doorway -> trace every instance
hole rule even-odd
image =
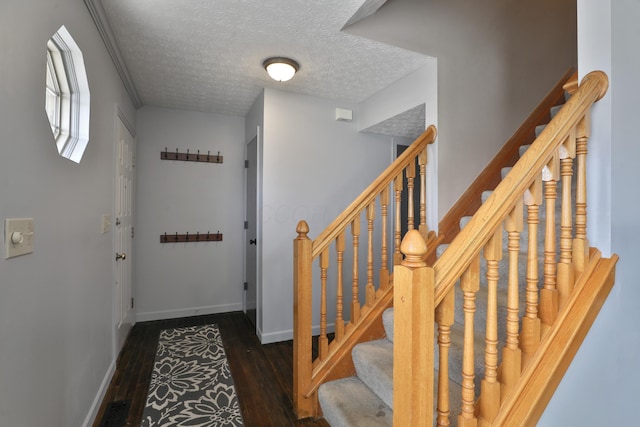
[[[133,274],[134,204],[135,139],[125,122],[119,111],[116,120],[115,165],[115,191],[113,228],[114,232],[114,258],[115,296],[114,300],[115,342],[115,350],[117,353],[122,346],[127,335],[135,322],[134,303],[132,278]]]
[[[404,237],[408,230],[408,201],[406,179],[403,182],[403,187],[401,195],[401,204],[400,208],[401,224],[401,236]],[[413,189],[414,211],[413,215],[415,227],[417,230],[420,219],[420,188],[419,175],[417,172]],[[400,156],[410,146],[397,144],[396,147],[396,158]],[[418,160],[416,157],[415,164],[416,171],[420,171]]]
[[[245,254],[245,312],[255,328],[257,327],[257,257],[258,252],[257,227],[258,217],[257,219],[258,177],[258,141],[256,135],[247,145],[246,176],[246,191]]]

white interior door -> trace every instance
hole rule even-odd
[[[115,312],[116,334],[116,349],[120,348],[127,334],[135,322],[132,279],[133,253],[133,240],[134,236],[133,221],[134,208],[133,204],[134,198],[133,190],[135,149],[135,140],[119,116],[117,122],[116,160],[115,210],[114,230],[115,250]]]

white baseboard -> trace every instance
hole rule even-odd
[[[136,316],[136,321],[141,322],[177,318],[220,313],[239,311],[243,310],[242,302],[233,304],[220,305],[204,307],[197,307],[181,309],[160,311],[137,313]]]
[[[267,344],[275,342],[291,340],[293,337],[293,330],[288,330],[284,331],[280,331],[269,333],[265,333],[259,332],[258,336],[262,344]]]
[[[257,331],[258,336],[261,343],[265,344],[282,341],[285,341],[293,339],[293,330],[291,329],[289,330],[272,332],[270,333],[262,333],[262,331]],[[312,335],[320,335],[320,325],[316,325],[312,327]],[[327,324],[327,333],[331,333],[335,332],[335,325],[335,323]]]
[[[111,363],[103,379],[99,389],[86,417],[83,423],[83,427],[87,427],[91,426],[94,422],[106,393],[107,390],[115,371],[116,365],[116,360],[114,359]]]

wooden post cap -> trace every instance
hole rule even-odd
[[[306,221],[302,220],[300,220],[296,228],[296,232],[298,233],[297,239],[308,239],[307,235],[309,231],[309,227]]]
[[[419,267],[423,267],[427,265],[424,260],[424,256],[427,251],[427,245],[422,235],[419,231],[414,229],[407,232],[407,233],[403,239],[400,248],[401,252],[405,255],[405,259],[401,262],[403,266],[415,268]]]

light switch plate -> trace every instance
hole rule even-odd
[[[5,242],[5,259],[11,258],[30,253],[32,253],[34,249],[34,220],[31,218],[14,218],[14,219],[5,219],[5,228],[4,232]]]
[[[102,215],[101,228],[101,233],[104,234],[110,231],[111,225],[111,215],[109,214],[104,214]]]

